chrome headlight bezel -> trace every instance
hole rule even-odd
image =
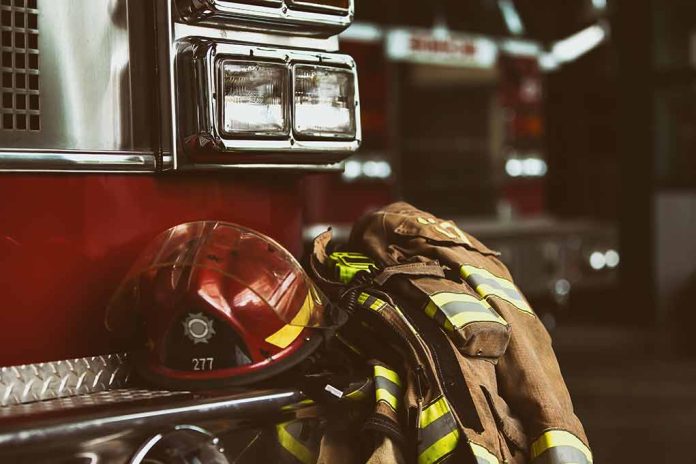
[[[295,162],[297,157],[282,155],[306,153],[313,156],[302,158],[306,162],[325,162],[327,158],[334,161],[344,158],[359,148],[362,134],[359,107],[360,98],[355,62],[351,57],[342,54],[295,50],[218,42],[206,39],[196,38],[181,46],[177,58],[177,110],[179,145],[188,157],[202,154],[224,156],[225,163],[246,162],[248,157],[234,157],[238,154],[252,154],[260,158],[275,159],[281,162]],[[287,112],[289,120],[289,129],[285,137],[266,137],[261,134],[228,134],[223,129],[223,114],[221,100],[223,95],[222,66],[228,60],[250,62],[273,63],[284,66],[288,73]],[[343,139],[332,137],[298,137],[294,131],[294,117],[292,109],[294,105],[294,76],[293,67],[297,64],[321,65],[335,68],[352,75],[354,86],[354,104],[355,138]]]

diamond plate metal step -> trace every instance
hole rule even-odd
[[[93,393],[127,387],[131,372],[131,368],[126,352],[105,355],[42,363],[5,367],[0,368],[0,405],[4,406],[21,404]]]

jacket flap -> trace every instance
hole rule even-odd
[[[375,283],[379,285],[384,285],[389,278],[398,275],[421,276],[439,277],[444,278],[445,276],[444,272],[440,264],[436,262],[415,262],[391,266],[387,267],[374,278]]]
[[[500,256],[499,252],[490,249],[472,236],[464,232],[452,220],[443,220],[421,211],[415,210],[409,214],[402,214],[403,219],[394,230],[395,234],[407,237],[420,237],[432,242],[445,245],[449,245],[462,246],[485,255]]]

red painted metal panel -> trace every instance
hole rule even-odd
[[[77,357],[107,352],[123,348],[112,345],[103,326],[104,308],[116,286],[146,243],[158,233],[176,224],[197,220],[211,219],[235,222],[268,234],[297,255],[301,252],[302,211],[298,176],[234,176],[222,174],[194,174],[163,176],[142,175],[50,174],[8,174],[0,176],[0,327],[1,333],[0,366]]]

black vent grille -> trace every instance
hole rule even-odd
[[[0,0],[0,90],[2,94],[0,105],[1,120],[0,129],[23,131],[37,131],[41,129],[40,110],[40,86],[39,79],[38,18],[37,0]]]

